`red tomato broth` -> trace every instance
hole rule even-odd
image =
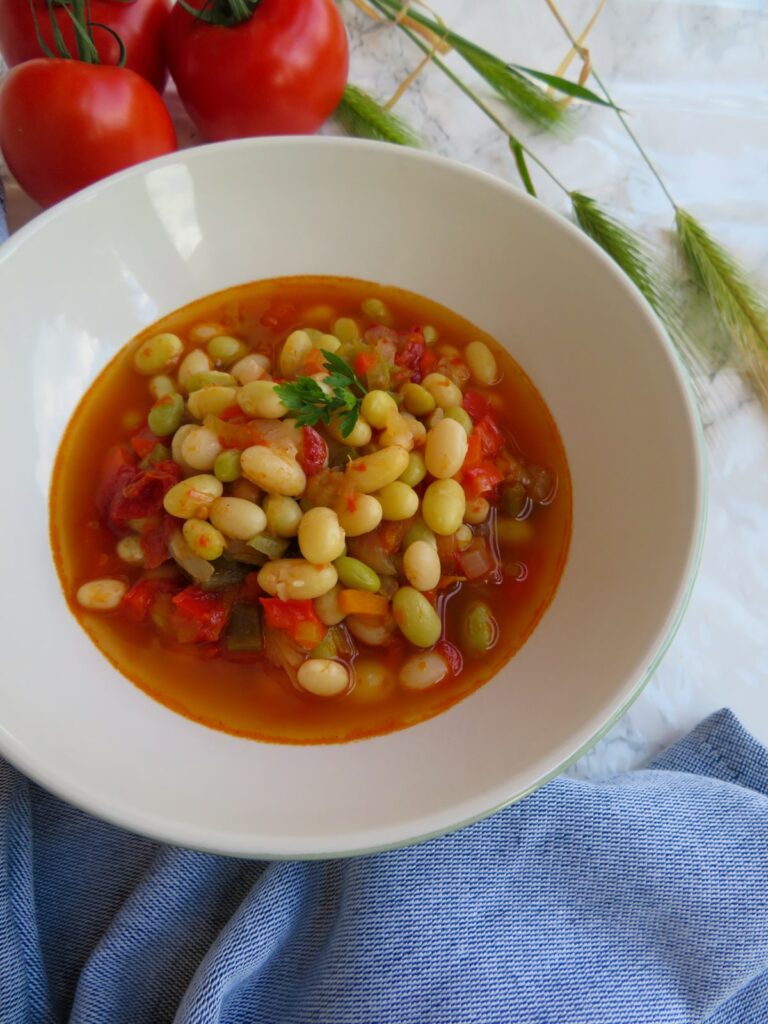
[[[286,743],[334,742],[381,734],[421,722],[458,702],[493,676],[529,637],[554,595],[567,557],[571,525],[571,484],[562,442],[547,407],[527,375],[495,341],[457,315],[428,300],[402,290],[349,279],[307,277],[266,281],[241,286],[201,299],[154,324],[115,357],[84,396],[67,429],[58,454],[51,494],[51,535],[55,561],[69,607],[93,641],[119,671],[157,701],[202,724],[244,737]],[[502,549],[504,572],[500,582],[468,582],[448,588],[437,598],[444,624],[443,640],[457,646],[463,610],[479,597],[489,605],[500,627],[497,642],[481,659],[463,655],[463,669],[429,689],[412,691],[394,685],[386,698],[369,704],[352,693],[329,699],[305,694],[261,655],[220,655],[214,645],[179,645],[118,611],[90,612],[75,601],[76,588],[92,578],[108,576],[132,583],[141,571],[121,561],[115,551],[116,537],[99,520],[94,498],[104,457],[111,446],[125,442],[143,426],[152,403],[147,379],[134,371],[131,358],[144,339],[163,331],[175,332],[186,342],[190,328],[202,322],[215,323],[244,341],[252,349],[276,356],[288,332],[300,326],[315,326],[328,331],[336,317],[351,316],[363,324],[372,322],[359,314],[361,301],[373,294],[385,301],[399,330],[430,323],[439,331],[439,343],[459,346],[480,338],[491,348],[502,371],[502,381],[485,389],[472,383],[466,388],[490,397],[493,416],[528,462],[550,469],[556,482],[554,497],[533,511],[527,541]],[[385,651],[355,642],[360,654],[386,665],[394,673],[404,654],[415,651],[398,632]],[[335,313],[329,322],[307,320],[304,313],[313,307],[331,305]],[[130,430],[122,422],[132,417]]]

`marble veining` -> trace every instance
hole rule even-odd
[[[588,42],[595,64],[650,152],[677,201],[699,217],[768,285],[768,3],[764,0],[610,0]],[[709,524],[699,577],[685,619],[662,664],[634,705],[597,745],[570,770],[587,778],[637,767],[711,711],[729,705],[761,740],[768,742],[768,416],[735,373],[723,370],[700,382],[710,470]],[[643,230],[669,254],[672,211],[611,112],[583,106],[573,112],[570,128],[559,137],[523,129],[526,138],[569,188],[580,189],[613,206],[628,223]],[[503,136],[435,68],[428,68],[401,100],[397,110],[420,132],[428,149],[473,164],[515,183],[515,169]],[[569,46],[543,0],[431,0],[452,27],[510,60],[554,72]],[[351,41],[351,80],[385,99],[420,57],[414,47],[393,28],[376,24],[343,0]],[[6,176],[11,227],[17,227],[37,211]],[[597,0],[561,0],[560,9],[575,30],[581,27],[594,9]],[[535,176],[541,199],[565,213],[568,201],[545,177]],[[174,95],[168,96],[183,146],[198,141]],[[447,61],[487,96],[487,91],[454,53]],[[709,331],[708,321],[690,295],[699,331]]]

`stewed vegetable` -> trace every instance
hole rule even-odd
[[[496,671],[523,642],[554,592],[567,548],[570,519],[569,476],[555,427],[534,387],[501,348],[444,309],[405,293],[350,281],[296,279],[237,288],[183,310],[148,332],[100,379],[77,413],[61,451],[55,479],[53,527],[67,591],[91,633],[141,686],[196,718],[234,731],[289,740],[338,739],[390,729],[419,720],[460,698]]]

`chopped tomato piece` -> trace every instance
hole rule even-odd
[[[483,450],[481,437],[473,432],[469,437],[467,450],[462,467],[463,474],[479,466],[483,459]]]
[[[298,312],[295,306],[289,303],[283,302],[278,302],[271,305],[264,313],[260,319],[260,323],[264,326],[276,330],[283,330],[289,327],[296,319]]]
[[[303,375],[311,376],[325,371],[325,354],[322,349],[313,347],[304,360],[302,364],[301,371]]]
[[[497,455],[503,446],[504,442],[504,437],[496,422],[490,415],[486,414],[476,424],[473,431],[473,436],[479,436],[481,440],[484,456],[491,457]]]
[[[486,495],[494,491],[497,486],[502,482],[503,476],[493,463],[484,460],[478,465],[464,472],[462,476],[462,485],[468,497],[474,498]]]
[[[474,421],[477,422],[487,415],[490,408],[490,404],[487,398],[480,393],[475,391],[468,391],[465,395],[463,401],[463,407]]]
[[[430,373],[434,371],[438,363],[438,358],[435,352],[428,348],[424,348],[420,360],[419,368],[422,379]]]
[[[172,625],[180,642],[197,644],[212,643],[218,641],[228,621],[232,602],[232,595],[203,591],[199,586],[189,586],[173,597],[172,601],[175,608]]]
[[[177,522],[172,516],[165,514],[160,522],[142,531],[139,539],[144,556],[144,566],[148,569],[154,569],[170,558],[169,543],[171,535],[177,527]]]
[[[116,446],[109,449],[105,458],[97,486],[95,499],[100,516],[105,519],[114,498],[135,475],[137,471],[137,459],[134,453],[123,445]]]
[[[308,477],[318,474],[324,467],[328,452],[326,443],[320,434],[313,428],[305,425],[302,429],[302,441],[299,453],[299,462]]]
[[[142,578],[133,585],[124,596],[121,603],[121,609],[129,618],[138,623],[144,622],[148,616],[152,605],[159,593],[168,593],[176,589],[176,585],[172,580],[162,579],[150,579]]]
[[[246,574],[240,588],[239,599],[242,602],[256,601],[264,592],[258,582],[258,573],[254,571]]]
[[[421,361],[424,350],[424,341],[422,336],[415,333],[410,335],[410,339],[402,350],[395,356],[395,364],[407,370],[410,374],[411,380],[417,383],[421,380]]]
[[[164,460],[147,469],[135,472],[132,477],[124,482],[121,488],[114,493],[106,515],[107,523],[113,531],[118,533],[124,531],[129,520],[163,514],[163,499],[168,490],[181,479],[181,468],[171,460]]]
[[[158,443],[157,437],[150,431],[148,427],[144,427],[130,439],[131,446],[140,458],[144,458],[151,453]]]
[[[378,358],[377,354],[373,352],[360,352],[355,357],[353,365],[354,370],[358,377],[364,378],[377,362]]]
[[[282,600],[278,598],[259,598],[263,608],[267,625],[273,628],[285,631],[289,637],[306,649],[311,650],[319,644],[325,636],[326,628],[319,620],[311,600]]]
[[[243,412],[239,405],[232,405],[222,410],[218,415],[219,419],[226,421],[236,421],[247,422],[247,417]]]

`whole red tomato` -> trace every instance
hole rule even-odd
[[[117,33],[125,46],[127,66],[148,80],[161,92],[164,87],[167,76],[163,52],[163,32],[172,0],[90,0],[90,21],[107,26]],[[37,38],[30,0],[0,0],[0,51],[9,67],[44,55]],[[116,64],[119,58],[119,45],[110,33],[95,25],[93,29],[94,41],[103,64]],[[57,53],[47,0],[32,0],[42,37],[53,53]],[[62,5],[58,3],[53,6],[54,16],[70,53],[76,55],[75,33],[71,19]]]
[[[141,76],[126,68],[89,64],[73,60],[43,58],[25,62],[12,69],[0,85],[0,146],[8,166],[26,192],[41,205],[49,205],[118,170],[177,149],[173,123],[158,93]]]
[[[348,43],[343,21],[333,0],[259,0],[248,19],[232,25],[212,24],[195,17],[177,3],[170,14],[166,31],[168,68],[188,113],[203,135],[212,140],[261,135],[313,133],[333,111],[342,98],[348,71]],[[200,9],[206,0],[191,0],[191,5]]]

